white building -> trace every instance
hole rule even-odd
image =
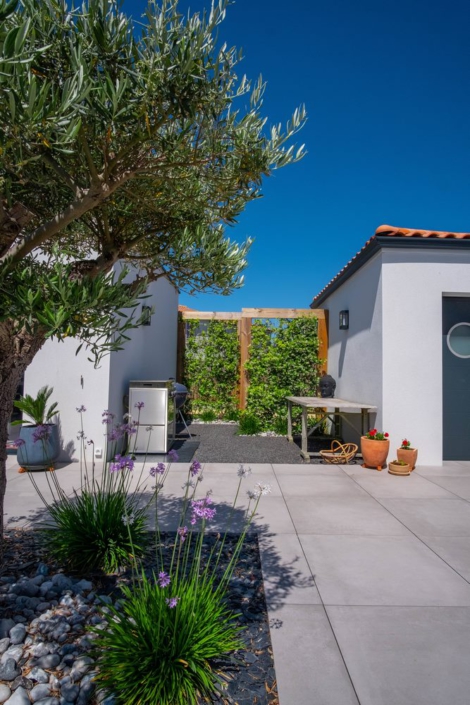
[[[113,352],[103,358],[98,369],[88,360],[90,353],[83,349],[76,356],[79,340],[70,338],[61,343],[55,340],[47,341],[27,370],[24,383],[24,392],[34,396],[41,387],[48,385],[54,389],[50,402],[57,401],[60,414],[60,427],[63,444],[62,459],[77,458],[79,447],[76,435],[80,429],[80,417],[75,408],[84,405],[88,411],[84,414],[85,432],[88,438],[94,440],[96,450],[103,446],[105,428],[102,424],[102,412],[108,409],[121,419],[124,412],[123,399],[127,393],[130,380],[164,380],[176,377],[178,302],[178,292],[167,279],[162,278],[150,284],[147,293],[149,297],[142,303],[154,309],[149,325],[142,326],[127,333],[130,338],[122,351]]]
[[[377,416],[372,420],[374,427],[390,433],[392,455],[404,437],[419,449],[419,464],[439,465],[445,460],[470,460],[470,234],[401,229],[381,225],[363,248],[313,300],[311,308],[325,308],[329,313],[329,339],[328,372],[337,380],[336,397],[378,406]],[[339,329],[339,314],[347,310],[349,317],[349,329]],[[345,424],[344,435],[348,439],[349,432]]]

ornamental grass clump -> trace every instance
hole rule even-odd
[[[139,417],[143,402],[138,402],[137,406],[137,418],[134,422],[128,419],[116,424],[114,414],[108,411],[103,412],[102,421],[105,428],[104,468],[98,480],[94,459],[94,441],[87,438],[84,431],[83,417],[87,409],[83,406],[78,408],[81,429],[78,434],[80,445],[80,489],[74,491],[72,496],[68,496],[60,484],[60,477],[63,471],[48,473],[46,478],[53,500],[48,499],[40,488],[33,473],[27,473],[46,507],[50,518],[41,525],[41,537],[48,552],[57,560],[71,569],[82,572],[99,570],[109,573],[134,563],[137,557],[143,554],[148,540],[145,517],[147,507],[139,504],[139,494],[143,486],[146,456],[139,476],[134,480],[134,469],[135,457],[133,453],[138,433],[144,431],[139,426]],[[93,458],[90,465],[86,456],[86,447],[91,448]],[[150,443],[151,430],[147,430]]]
[[[243,647],[241,628],[227,603],[227,591],[249,527],[256,513],[260,498],[270,492],[270,486],[258,483],[248,494],[248,503],[243,512],[242,528],[234,547],[224,553],[224,549],[233,518],[244,479],[251,474],[251,469],[240,466],[238,472],[239,480],[225,533],[213,535],[207,552],[203,558],[205,535],[217,516],[217,508],[209,491],[201,497],[197,494],[202,483],[201,464],[196,460],[191,464],[184,486],[184,494],[178,529],[170,545],[161,539],[158,521],[160,497],[169,469],[162,464],[150,469],[150,475],[156,479],[155,494],[156,534],[156,569],[151,573],[142,569],[134,575],[133,584],[122,589],[123,599],[119,600],[119,607],[103,610],[104,628],[94,628],[94,651],[98,668],[95,679],[100,687],[111,693],[119,705],[137,705],[141,703],[157,703],[161,705],[196,705],[203,699],[210,700],[216,690],[224,687],[223,668],[232,652]]]

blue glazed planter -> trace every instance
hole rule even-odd
[[[33,435],[38,427],[37,425],[23,425],[21,428],[19,438],[26,442],[17,449],[17,458],[19,465],[29,470],[38,470],[50,468],[58,457],[60,453],[60,441],[58,427],[54,424],[47,424],[50,430],[50,434],[47,440],[39,440],[34,443]]]

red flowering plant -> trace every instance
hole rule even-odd
[[[380,432],[376,429],[374,428],[369,430],[366,435],[366,438],[373,440],[381,441],[386,440],[388,439],[389,435],[387,432]]]
[[[411,448],[411,443],[409,440],[405,439],[402,440],[401,449],[413,450],[412,446]]]

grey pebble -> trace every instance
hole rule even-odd
[[[13,619],[17,624],[20,623],[26,623],[27,621],[27,619],[22,615],[15,615],[14,614]]]
[[[50,696],[50,686],[47,684],[37,684],[30,692],[30,698],[33,703],[37,701],[45,698]]]
[[[49,682],[49,677],[47,673],[42,669],[36,666],[32,668],[28,676],[30,679],[35,681],[40,684],[45,684]]]
[[[41,562],[38,566],[36,571],[37,575],[41,575],[44,576],[48,575],[49,571],[49,567],[45,564]]]
[[[5,703],[5,705],[30,705],[30,701],[26,690],[22,687],[18,687],[17,689]]]
[[[48,654],[37,659],[36,664],[39,668],[55,668],[59,664],[61,660],[59,654]]]
[[[23,647],[19,645],[11,645],[7,650],[0,658],[0,664],[5,664],[8,659],[13,659],[17,663],[21,658],[23,654]]]
[[[21,675],[21,670],[17,668],[16,661],[12,658],[8,658],[5,663],[0,665],[0,680],[10,681],[14,680],[17,676]]]
[[[64,684],[61,688],[61,697],[65,698],[68,702],[74,702],[77,698],[79,694],[80,689],[78,685]]]
[[[90,581],[83,579],[74,585],[74,589],[77,591],[82,590],[92,590],[93,585]]]
[[[47,698],[40,700],[36,702],[36,705],[60,705],[60,700],[54,697],[47,697]]]
[[[24,641],[26,634],[26,628],[23,623],[19,623],[11,629],[9,634],[10,636],[11,643],[15,645],[20,644]]]
[[[0,639],[0,655],[2,655],[8,648],[10,644],[10,640],[9,637],[5,637],[5,638]]]
[[[2,639],[9,636],[9,632],[15,625],[15,622],[11,619],[0,619],[0,639]]]
[[[11,690],[10,689],[7,685],[1,684],[0,685],[0,703],[4,703],[9,698],[11,694]]]

